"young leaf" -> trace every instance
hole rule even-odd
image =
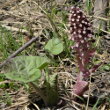
[[[45,47],[45,49],[52,53],[52,54],[56,55],[60,54],[63,50],[63,43],[60,39],[56,38],[53,38],[49,40]]]
[[[13,58],[10,62],[10,64],[8,64],[6,70],[7,68],[7,73],[5,75],[6,77],[12,80],[20,81],[25,83],[34,81],[40,78],[41,76],[40,68],[41,69],[42,69],[46,66],[48,65],[49,61],[49,59],[45,57],[35,56],[20,56]]]
[[[42,69],[43,69],[50,63],[50,59],[46,57],[42,57],[38,56],[36,58],[36,64],[37,68]]]
[[[48,80],[51,87],[57,86],[56,85],[57,74],[52,74],[54,75],[50,75],[49,80]]]
[[[28,72],[27,70],[25,73],[21,72],[19,73],[16,71],[10,72],[5,74],[5,76],[9,79],[22,82],[25,83],[32,82],[40,78],[41,76],[41,71],[40,70],[36,68],[35,70],[35,68],[33,69],[30,71],[29,70],[30,74],[26,73]]]

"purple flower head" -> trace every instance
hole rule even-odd
[[[69,19],[70,29],[70,33],[71,35],[69,39],[75,42],[75,45],[71,47],[76,51],[76,56],[79,68],[79,75],[78,73],[76,84],[75,84],[73,89],[73,93],[80,96],[84,94],[84,93],[88,88],[88,82],[86,81],[89,77],[91,72],[88,68],[88,66],[91,61],[92,56],[94,55],[95,49],[92,48],[92,44],[91,44],[92,42],[91,41],[93,36],[91,35],[93,34],[92,29],[91,30],[92,24],[90,22],[79,7],[71,7]]]
[[[95,51],[91,46],[91,42],[90,40],[92,39],[92,35],[93,33],[91,28],[92,26],[88,19],[87,18],[83,13],[81,9],[77,7],[71,7],[69,19],[70,27],[70,31],[71,37],[69,38],[75,42],[75,45],[73,46],[73,50],[74,48],[77,54],[77,58],[78,64],[80,71],[80,73],[81,71],[86,78],[87,75],[87,78],[90,74],[90,73],[87,68],[88,63],[90,62],[90,58],[91,58]]]

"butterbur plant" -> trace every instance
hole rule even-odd
[[[57,104],[57,102],[59,98],[57,88],[56,74],[49,74],[50,72],[48,70],[48,64],[50,64],[50,59],[49,59],[45,56],[46,57],[40,56],[18,56],[16,57],[11,59],[7,64],[4,69],[4,70],[6,73],[5,75],[7,79],[18,81],[22,83],[28,84],[31,89],[34,88],[36,92],[36,94],[38,94],[44,102],[45,106],[52,106],[56,104]]]
[[[71,7],[69,19],[70,29],[70,35],[71,33],[70,40],[71,40],[75,42],[75,45],[71,47],[73,48],[71,49],[74,49],[76,53],[76,55],[79,71],[79,75],[78,73],[76,84],[75,83],[73,91],[74,93],[75,94],[79,96],[83,95],[84,93],[88,88],[88,83],[87,81],[90,76],[91,73],[93,69],[89,70],[88,67],[89,63],[91,62],[91,58],[94,54],[95,50],[92,46],[92,35],[93,33],[91,28],[92,26],[88,19],[87,18],[79,7]]]

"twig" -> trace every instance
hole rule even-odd
[[[35,107],[37,110],[41,110],[40,109],[37,104],[33,103],[32,103]]]
[[[89,17],[98,19],[106,21],[110,21],[110,19],[105,18],[105,17],[93,16],[89,16]]]
[[[11,82],[7,80],[4,81],[0,82],[0,85]]]
[[[4,25],[0,25],[3,27],[7,29],[8,30],[10,30],[14,32],[22,32],[24,34],[30,35],[29,34],[27,30],[23,30],[22,28],[22,30],[18,28],[13,27]]]
[[[25,101],[21,102],[18,103],[18,102],[9,107],[5,108],[2,109],[4,110],[9,110],[10,108],[10,110],[15,107],[22,105],[29,102],[30,101],[25,99]]]
[[[106,31],[102,29],[99,30],[105,33],[110,35],[110,32]],[[93,25],[93,28],[100,29],[98,27],[94,27]]]
[[[0,68],[2,68],[9,60],[17,55],[21,52],[28,47],[34,42],[36,41],[38,37],[33,37],[31,40],[26,43],[16,51],[11,55],[1,64],[0,63]]]
[[[19,32],[23,34],[23,35],[30,36],[30,33],[26,30],[21,29],[9,26],[4,25],[0,25],[10,31],[15,32],[19,33],[17,32]],[[34,31],[33,36],[35,36],[39,33],[35,33]],[[43,30],[40,28],[35,28],[38,30]],[[0,21],[0,23],[1,23],[1,22]]]

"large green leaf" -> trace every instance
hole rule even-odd
[[[41,76],[41,72],[40,70],[44,68],[44,67],[48,65],[49,61],[50,60],[46,57],[34,56],[19,56],[14,58],[13,58],[7,66],[6,71],[7,69],[7,73],[5,75],[6,77],[12,80],[20,81],[25,83],[34,81],[40,78]]]
[[[52,53],[52,54],[56,55],[60,54],[63,50],[63,43],[60,39],[56,38],[53,38],[49,40],[45,47],[45,49]]]
[[[38,69],[32,69],[30,72],[30,74],[25,73],[27,72],[26,70],[24,74],[24,72],[20,72],[18,73],[17,71],[9,72],[11,73],[6,73],[5,76],[9,79],[18,81],[26,83],[35,81],[36,80],[40,78],[41,76],[41,71]]]

